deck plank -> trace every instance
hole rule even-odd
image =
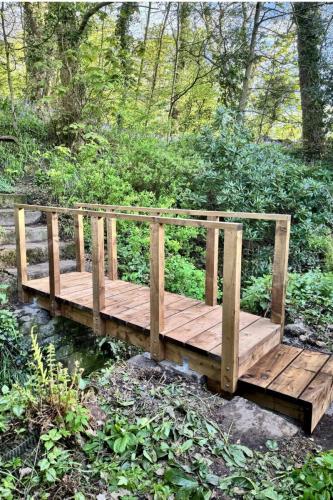
[[[184,325],[167,332],[165,335],[168,339],[172,339],[183,344],[190,343],[189,341],[198,335],[204,332],[211,327],[215,326],[216,324],[220,324],[220,336],[221,338],[222,326],[222,308],[221,307],[212,310],[196,319],[190,321]],[[195,346],[196,342],[195,341],[190,344]]]
[[[329,375],[333,376],[333,355],[330,355],[329,359],[323,366],[320,371]]]
[[[308,432],[312,432],[333,400],[333,377],[327,373],[319,372],[301,395],[300,398],[303,401],[311,404],[312,410],[310,416],[310,421],[306,423]]]
[[[266,389],[274,379],[298,356],[302,351],[302,349],[281,344],[272,350],[262,358],[241,377],[241,380]]]
[[[208,306],[203,303],[199,303],[176,314],[166,319],[165,327],[162,333],[164,335],[169,332],[177,328],[186,324],[194,319],[196,319],[205,314],[215,309],[220,309],[222,306]]]
[[[315,372],[302,368],[293,366],[291,363],[268,387],[269,389],[290,396],[297,398],[304,390],[315,376]]]

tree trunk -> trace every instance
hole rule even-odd
[[[246,109],[248,102],[250,91],[250,84],[252,80],[255,63],[255,53],[256,45],[258,34],[259,26],[260,22],[261,2],[256,3],[255,11],[254,20],[249,50],[247,65],[246,64],[245,73],[241,94],[239,102],[239,111],[243,114]]]
[[[164,33],[166,28],[167,20],[169,15],[171,3],[167,3],[164,18],[161,27],[159,35],[157,50],[154,66],[152,80],[151,88],[148,102],[146,119],[145,126],[147,126],[148,122],[154,95],[156,85],[157,81],[158,71],[159,67],[162,48]]]
[[[23,4],[25,39],[25,57],[27,77],[27,96],[30,101],[34,102],[48,95],[50,76],[50,69],[49,65],[52,54],[52,48],[47,35],[43,9],[46,9],[42,4],[26,2]]]
[[[0,11],[1,19],[2,32],[5,51],[7,81],[8,85],[10,100],[11,110],[13,122],[13,128],[17,131],[17,122],[15,109],[14,98],[14,91],[11,71],[10,58],[10,48],[6,29],[5,14],[5,4],[6,3],[2,2]]]
[[[147,44],[148,34],[150,23],[151,12],[152,6],[152,2],[149,2],[148,7],[147,18],[145,27],[144,38],[143,42],[141,59],[140,64],[139,73],[137,82],[136,95],[136,103],[137,101],[140,89],[144,66],[146,49]]]
[[[305,156],[309,159],[321,157],[324,147],[325,134],[324,129],[324,106],[321,85],[321,77],[320,73],[321,65],[321,56],[320,49],[324,33],[322,20],[320,13],[320,4],[312,2],[293,3],[294,16],[297,28],[297,41],[299,74],[302,114],[302,127],[303,149]]]

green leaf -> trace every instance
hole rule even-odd
[[[49,482],[55,482],[57,478],[56,470],[52,467],[48,469],[46,473],[46,480]]]
[[[265,444],[267,448],[268,449],[272,451],[277,451],[279,448],[279,446],[276,440],[267,440]]]
[[[38,465],[41,471],[47,470],[49,467],[50,466],[50,462],[45,458],[41,460],[38,463]]]
[[[192,489],[197,487],[198,486],[198,482],[190,477],[186,475],[181,471],[179,469],[171,468],[165,472],[164,479],[168,482],[173,485],[180,486],[186,489]]]

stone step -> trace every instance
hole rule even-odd
[[[48,276],[49,274],[49,269],[48,262],[41,262],[43,263],[28,265],[28,279],[36,279]],[[76,260],[60,260],[60,272],[63,273],[72,272],[76,270]],[[17,275],[17,268],[9,268],[5,270],[13,276]]]
[[[3,208],[12,208],[15,203],[26,203],[26,195],[20,194],[0,193],[0,207]]]
[[[48,261],[48,247],[47,242],[43,242],[35,243],[31,242],[26,244],[27,254],[27,259],[29,264],[35,264]],[[9,244],[0,246],[0,267],[6,269],[9,267],[14,267],[16,264],[16,245],[12,244]],[[75,254],[75,246],[73,242],[60,242],[60,259],[69,259],[74,258]]]
[[[8,208],[0,209],[0,226],[4,226],[6,227],[15,225],[14,214],[14,209]],[[32,225],[36,224],[40,221],[42,213],[38,211],[30,211],[26,210],[25,213],[25,224],[28,225]]]
[[[34,226],[32,225],[26,227],[25,236],[26,234],[26,242],[36,242],[47,241],[47,226],[42,225],[38,225]],[[0,245],[5,244],[15,244],[16,238],[15,227],[7,226],[9,227],[4,227],[0,231]]]

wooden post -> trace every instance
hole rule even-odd
[[[93,290],[93,330],[96,335],[103,335],[105,332],[105,326],[99,312],[105,307],[105,286],[104,263],[104,218],[102,217],[93,216],[91,220],[92,222],[92,268]]]
[[[83,215],[75,215],[74,218],[75,243],[76,261],[76,268],[77,272],[85,272],[85,263],[84,240],[84,234],[83,219]]]
[[[239,337],[240,296],[241,268],[242,240],[242,229],[237,230],[225,230],[224,237],[223,283],[223,304],[222,327],[222,352],[221,375],[221,386],[222,392],[232,394],[236,391],[238,378]]]
[[[27,266],[26,249],[25,226],[25,212],[23,208],[19,208],[15,207],[15,219],[16,241],[16,249],[17,271],[17,276],[18,296],[20,301],[25,302],[26,298],[22,285],[27,281]]]
[[[206,263],[205,286],[205,301],[207,305],[214,306],[217,304],[217,288],[218,266],[218,252],[219,234],[219,230],[214,228],[207,228],[206,255]],[[219,221],[219,216],[208,216],[206,220],[213,221]]]
[[[108,265],[108,276],[110,280],[118,280],[117,265],[117,236],[116,219],[112,219],[108,218],[107,221],[107,243]]]
[[[50,302],[50,315],[57,315],[57,309],[56,296],[60,294],[60,278],[59,255],[59,244],[58,221],[58,214],[50,212],[47,215],[48,245],[49,273]]]
[[[278,221],[276,222],[274,255],[273,266],[272,289],[272,308],[271,321],[281,325],[281,340],[283,336],[285,313],[285,302],[287,283],[289,246],[290,232],[290,219],[288,220]]]
[[[164,228],[163,224],[157,223],[151,223],[151,230],[150,257],[150,348],[151,358],[159,361],[164,358],[164,344],[160,339],[159,334],[164,330]]]

